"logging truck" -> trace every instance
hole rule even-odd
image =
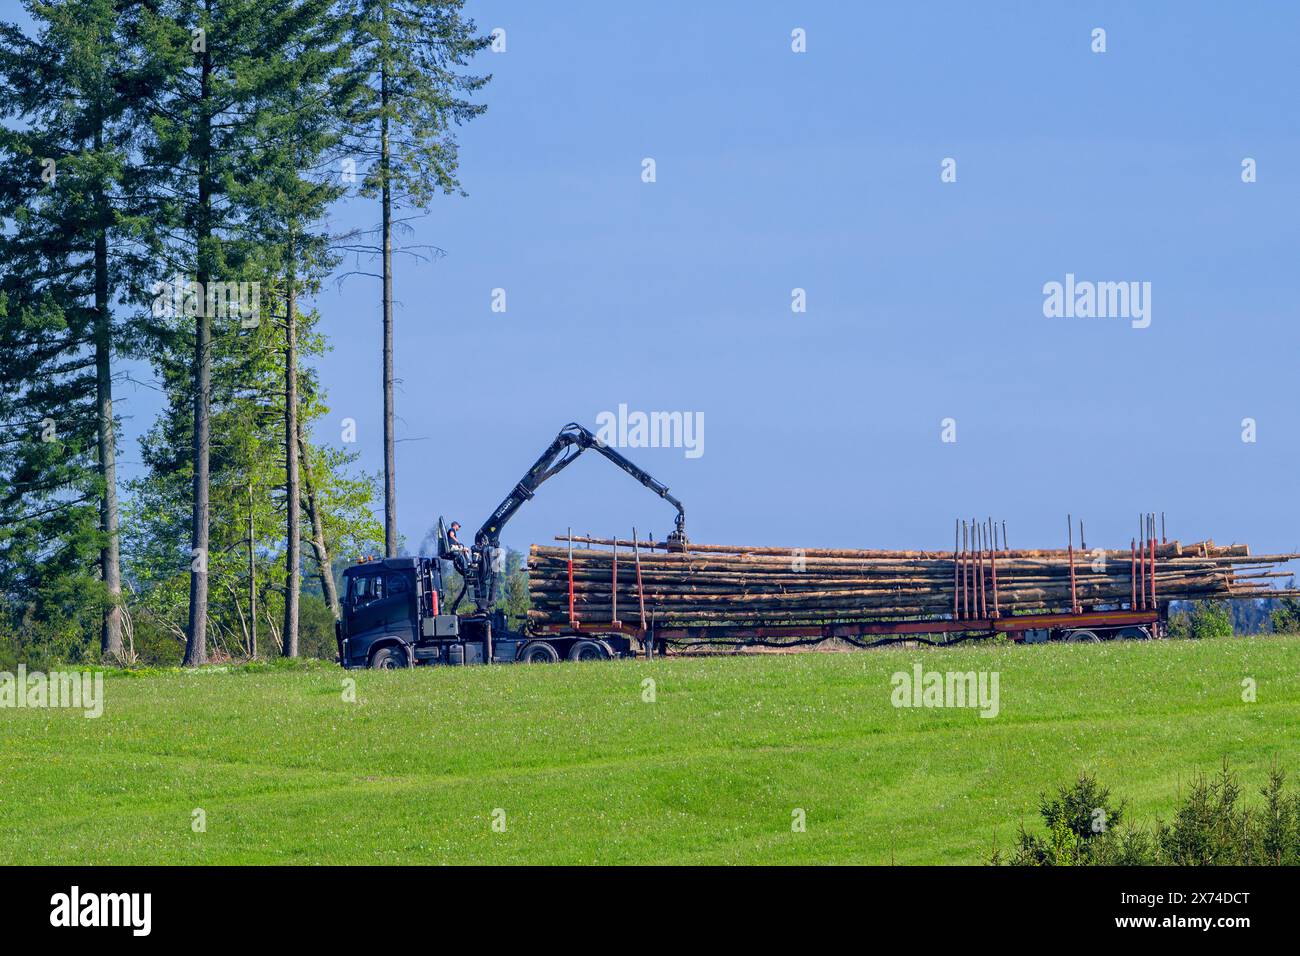
[[[344,570],[342,617],[336,623],[337,658],[344,668],[392,669],[426,664],[535,663],[597,660],[653,651],[653,638],[611,629],[586,634],[580,629],[531,633],[509,627],[504,611],[494,608],[506,557],[499,541],[502,528],[545,481],[558,473],[591,448],[676,508],[675,527],[666,547],[681,549],[686,543],[684,507],[668,488],[578,423],[569,423],[477,530],[472,547],[459,547],[449,535],[443,518],[437,519],[437,557],[399,557],[360,561]],[[444,588],[454,568],[462,583],[454,598]],[[460,614],[461,605],[472,594],[474,609]]]
[[[1087,565],[1079,562],[1071,527],[1064,550],[1012,551],[992,521],[960,525],[952,553],[692,545],[686,537],[684,507],[664,485],[575,422],[568,424],[478,529],[471,547],[461,545],[438,518],[436,556],[366,559],[344,570],[342,618],[336,624],[339,663],[346,667],[388,669],[430,664],[584,661],[664,653],[766,647],[788,649],[834,640],[858,648],[910,641],[929,643],[1002,635],[1022,643],[1156,638],[1164,633],[1171,600],[1279,596],[1298,592],[1268,590],[1260,579],[1285,572],[1234,575],[1234,563],[1267,564],[1294,560],[1300,555],[1251,556],[1245,546],[1216,547],[1205,541],[1187,549],[1156,534],[1154,513],[1142,517],[1142,529],[1127,551],[1095,549]],[[565,468],[588,448],[596,451],[675,508],[675,530],[664,542],[568,537],[568,549],[533,547],[529,561],[531,611],[525,625],[515,629],[495,606],[504,560],[500,531],[541,484]],[[460,610],[471,595],[473,610]]]

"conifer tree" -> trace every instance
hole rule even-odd
[[[87,595],[85,604],[101,608],[100,651],[109,658],[121,655],[121,583],[116,466],[116,425],[112,401],[113,359],[127,335],[113,302],[139,264],[132,236],[140,222],[134,215],[128,156],[131,144],[133,104],[146,88],[127,53],[126,21],[114,0],[29,1],[25,5],[36,29],[29,35],[8,24],[0,28],[0,112],[14,124],[3,131],[0,216],[6,222],[0,253],[9,316],[0,333],[0,376],[6,383],[0,420],[18,430],[6,436],[0,471],[0,510],[22,503],[28,513],[7,518],[8,540],[28,553],[10,556],[11,567],[46,568],[48,580],[56,580],[78,567],[96,566],[102,587],[96,601]],[[86,534],[83,509],[93,497],[98,511],[98,534]],[[40,436],[13,418],[32,419],[39,409]]]
[[[255,155],[248,168],[246,192],[251,201],[248,221],[260,240],[259,253],[265,270],[284,288],[282,317],[284,386],[283,453],[285,464],[285,596],[281,652],[288,657],[297,656],[301,570],[301,505],[303,498],[299,442],[301,437],[298,328],[301,296],[315,291],[336,260],[322,223],[328,206],[345,192],[338,176],[327,167],[339,143],[333,82],[349,59],[343,19],[334,15],[333,0],[304,0],[296,11],[303,26],[271,68],[278,74],[268,88],[269,108],[261,111]]]
[[[154,249],[162,274],[182,276],[184,309],[167,315],[153,330],[163,350],[173,355],[188,340],[191,372],[185,385],[193,412],[189,437],[191,494],[190,577],[185,665],[206,662],[211,548],[214,357],[219,350],[239,360],[229,348],[250,316],[224,314],[214,290],[228,290],[231,283],[260,283],[266,275],[266,262],[254,224],[267,187],[255,174],[265,157],[267,127],[301,75],[293,62],[319,34],[328,6],[318,0],[278,4],[257,0],[160,0],[142,15],[141,39],[147,61],[160,78],[162,92],[151,105],[144,161],[156,178]]]

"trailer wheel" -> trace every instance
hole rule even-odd
[[[1145,640],[1151,640],[1151,635],[1145,627],[1137,626],[1128,626],[1120,629],[1113,634],[1116,639]]]
[[[1084,629],[1068,630],[1065,635],[1065,641],[1075,643],[1100,643],[1100,639],[1097,634],[1092,631]]]
[[[600,642],[589,640],[580,640],[575,642],[570,651],[568,657],[570,661],[579,662],[605,660],[611,656],[607,647]]]
[[[519,653],[518,660],[523,663],[534,664],[554,663],[559,661],[559,654],[551,644],[541,641],[534,641],[525,645]]]
[[[375,651],[371,658],[370,665],[371,669],[400,669],[408,666],[408,660],[404,651],[400,648],[393,646],[387,646]]]

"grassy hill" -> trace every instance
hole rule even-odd
[[[1021,647],[1003,646],[567,665],[345,673],[330,665],[106,676],[104,716],[88,720],[77,711],[0,709],[0,863],[758,863],[763,862],[980,863],[996,840],[1007,848],[1020,821],[1036,827],[1036,796],[1088,769],[1130,802],[1137,821],[1168,813],[1180,786],[1228,757],[1251,788],[1275,758],[1296,775],[1295,715],[1300,712],[1300,637]],[[890,677],[918,662],[936,671],[998,671],[1001,712],[990,720],[971,709],[913,709],[892,707]],[[1242,702],[1244,678],[1257,682],[1257,702]],[[790,829],[795,808],[806,812],[806,833]],[[190,827],[196,808],[206,813],[206,833]],[[645,678],[655,680],[655,703],[643,702]],[[356,702],[342,699],[346,678],[355,679]],[[496,809],[504,810],[505,832],[491,827]]]

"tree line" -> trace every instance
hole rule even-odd
[[[213,655],[299,654],[304,615],[318,626],[339,614],[335,569],[342,556],[367,551],[397,556],[393,386],[394,228],[441,195],[459,193],[457,128],[485,110],[474,98],[491,77],[473,72],[471,61],[490,42],[463,13],[463,0],[24,0],[29,24],[0,23],[0,634],[21,653],[127,661],[143,647],[183,645],[183,664],[202,665]],[[384,464],[382,476],[361,471],[355,454],[315,440],[312,428],[330,409],[311,361],[329,348],[311,299],[347,256],[372,261],[382,354]],[[145,362],[163,409],[140,438],[138,476],[119,479],[121,417],[113,403],[115,386]],[[344,200],[373,211],[374,228],[334,233],[328,216]],[[382,487],[383,522],[372,508]]]

